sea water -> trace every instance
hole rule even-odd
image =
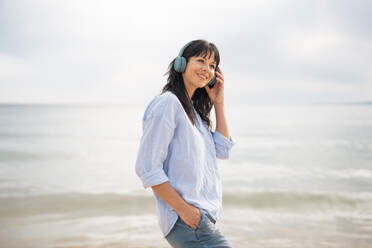
[[[163,238],[157,223],[156,207],[151,189],[144,189],[134,170],[134,166],[142,130],[142,116],[146,106],[112,105],[0,105],[0,247],[170,247]],[[216,224],[234,247],[371,247],[372,241],[372,105],[226,105],[226,113],[230,134],[237,144],[232,148],[229,160],[218,160],[219,168],[223,183],[223,219]]]

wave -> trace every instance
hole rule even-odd
[[[66,193],[60,194],[39,195],[23,197],[0,197],[0,218],[5,217],[23,217],[37,215],[67,215],[81,217],[81,216],[118,215],[126,215],[135,213],[140,211],[151,212],[150,208],[155,208],[154,200],[148,196],[133,196],[125,194],[105,193],[98,194],[82,193]]]
[[[15,151],[7,150],[0,150],[0,162],[8,162],[21,161],[36,160],[41,158],[41,156],[39,154],[28,152]]]
[[[46,152],[48,153],[36,152],[21,151],[13,150],[8,150],[0,149],[0,162],[8,163],[19,162],[26,163],[30,162],[34,162],[42,160],[49,160],[66,159],[70,159],[74,156],[70,154],[65,152]]]
[[[267,190],[257,191],[235,190],[236,191],[225,192],[223,198],[225,206],[245,207],[254,209],[267,210],[275,209],[278,210],[301,211],[362,211],[372,211],[372,193],[345,193],[323,192],[303,192]]]
[[[26,217],[38,215],[53,215],[73,217],[106,216],[122,216],[145,213],[155,213],[156,209],[155,201],[152,195],[123,194],[107,193],[94,194],[80,193],[67,193],[63,194],[38,195],[23,197],[0,197],[0,218],[19,217]],[[242,208],[246,210],[271,211],[306,212],[343,211],[352,212],[356,211],[360,213],[371,213],[372,207],[372,195],[367,193],[360,193],[356,194],[346,193],[320,193],[298,192],[262,191],[234,190],[224,192],[223,201],[224,208]]]

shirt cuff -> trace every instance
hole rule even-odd
[[[146,188],[163,183],[169,180],[163,169],[159,168],[156,169],[145,174],[141,177],[144,188]]]
[[[227,139],[226,137],[216,130],[215,131],[213,134],[213,138],[216,143],[226,147],[230,149],[234,144],[235,146],[235,139],[234,141],[230,135],[230,139]]]

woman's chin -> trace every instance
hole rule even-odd
[[[202,88],[204,87],[209,83],[206,81],[199,80],[201,81],[197,80],[199,81],[194,81],[194,86],[198,87],[196,88]]]
[[[208,83],[208,82],[201,81],[203,82],[199,82],[198,84],[200,89],[201,88],[205,87]]]

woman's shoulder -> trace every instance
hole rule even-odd
[[[151,116],[172,115],[176,115],[182,106],[177,96],[173,93],[169,91],[167,91],[163,93],[154,97],[147,106],[144,114],[144,118],[142,119],[145,119]]]
[[[174,93],[170,91],[167,91],[155,97],[155,99],[157,99],[160,104],[167,105],[181,106],[181,105],[178,98]]]

